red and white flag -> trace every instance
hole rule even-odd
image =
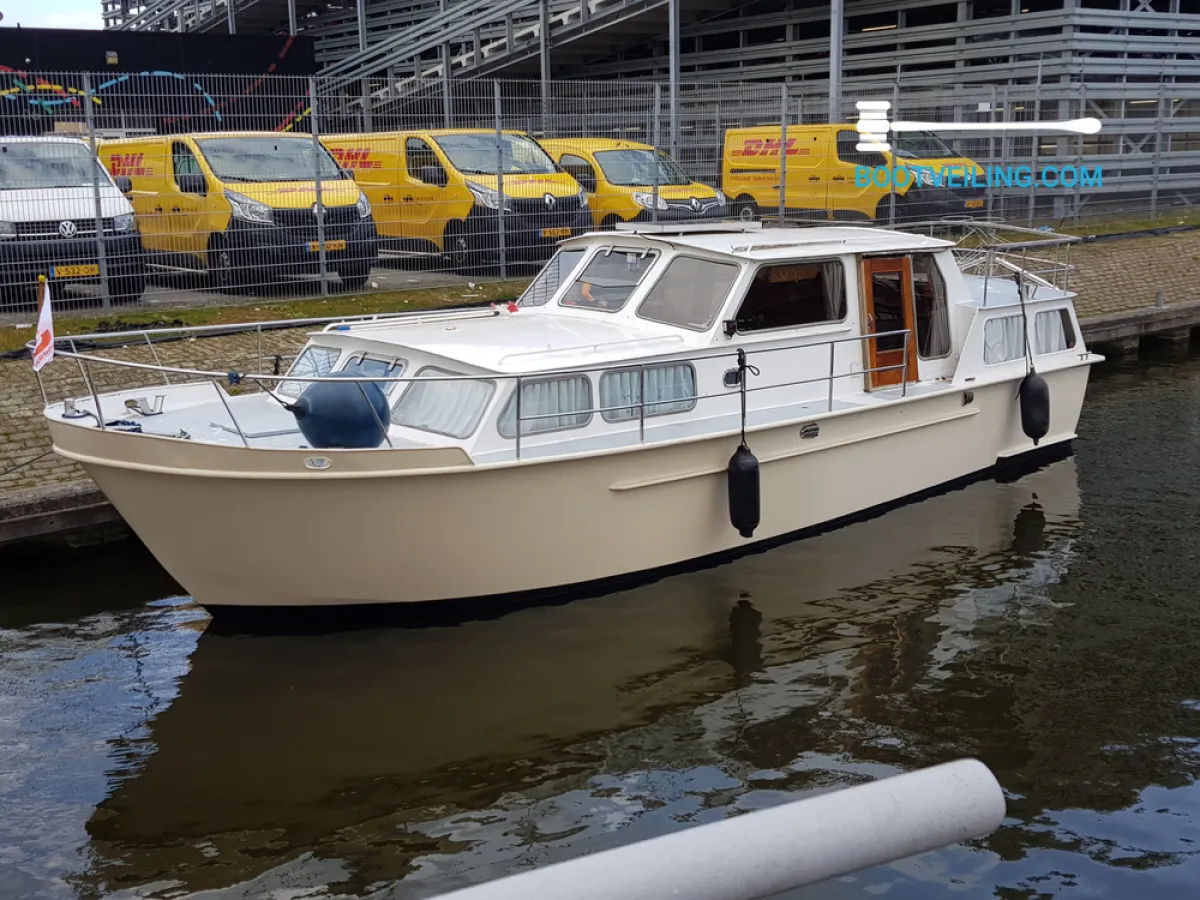
[[[33,370],[37,372],[54,357],[54,338],[51,305],[51,299],[48,281],[42,280],[42,296],[39,311],[36,333],[36,342],[33,354]]]

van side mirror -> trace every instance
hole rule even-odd
[[[133,184],[131,178],[128,176],[122,175],[114,176],[114,184],[121,193],[127,195],[133,191]]]
[[[205,176],[199,173],[189,173],[187,174],[181,174],[176,176],[176,182],[179,189],[183,193],[203,195],[207,195],[207,184]]]
[[[420,180],[425,183],[444,188],[448,185],[448,175],[442,167],[438,166],[427,166],[420,167],[419,172]]]
[[[341,170],[343,178],[354,181],[356,179],[355,170],[348,168],[342,168]]]
[[[597,180],[593,174],[581,171],[570,171],[569,173],[580,185],[586,193],[595,194],[598,189]]]

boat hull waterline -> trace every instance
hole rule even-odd
[[[594,583],[735,552],[862,513],[991,469],[998,463],[1071,442],[1083,404],[1090,364],[1042,370],[1050,389],[1050,430],[1037,446],[1022,431],[1017,396],[1019,378],[924,395],[748,431],[747,442],[761,463],[762,519],[751,540],[742,538],[729,522],[726,465],[740,438],[729,434],[617,451],[476,467],[455,450],[281,451],[210,445],[49,422],[58,454],[80,463],[168,572],[207,609],[392,604],[510,595]],[[331,460],[324,472],[303,468],[314,455]],[[817,436],[801,437],[800,425],[819,424]]]

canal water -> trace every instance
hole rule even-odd
[[[987,762],[1007,790],[1009,817],[989,838],[793,892],[795,900],[1189,896],[1200,879],[1200,665],[1200,558],[1200,359],[1160,359],[1131,366],[1109,365],[1093,381],[1074,456],[1010,483],[988,480],[832,533],[717,568],[604,597],[479,620],[275,636],[219,633],[146,555],[132,549],[61,563],[7,563],[0,615],[0,898],[417,898],[792,799],[970,755]],[[511,536],[515,553],[537,542],[531,533]]]

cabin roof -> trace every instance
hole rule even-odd
[[[520,310],[516,313],[446,321],[404,324],[367,323],[336,332],[322,332],[311,335],[313,342],[363,349],[366,353],[407,358],[417,353],[424,357],[439,357],[466,374],[479,372],[514,373],[548,371],[600,365],[708,346],[707,335],[687,334],[668,326],[597,316],[574,316],[539,310]]]
[[[927,236],[877,228],[848,226],[818,226],[801,228],[765,228],[755,231],[736,230],[683,233],[626,231],[610,232],[591,232],[562,244],[579,246],[598,242],[660,246],[665,243],[678,250],[693,250],[752,260],[790,259],[864,253],[882,253],[940,249],[954,246],[953,242]]]

